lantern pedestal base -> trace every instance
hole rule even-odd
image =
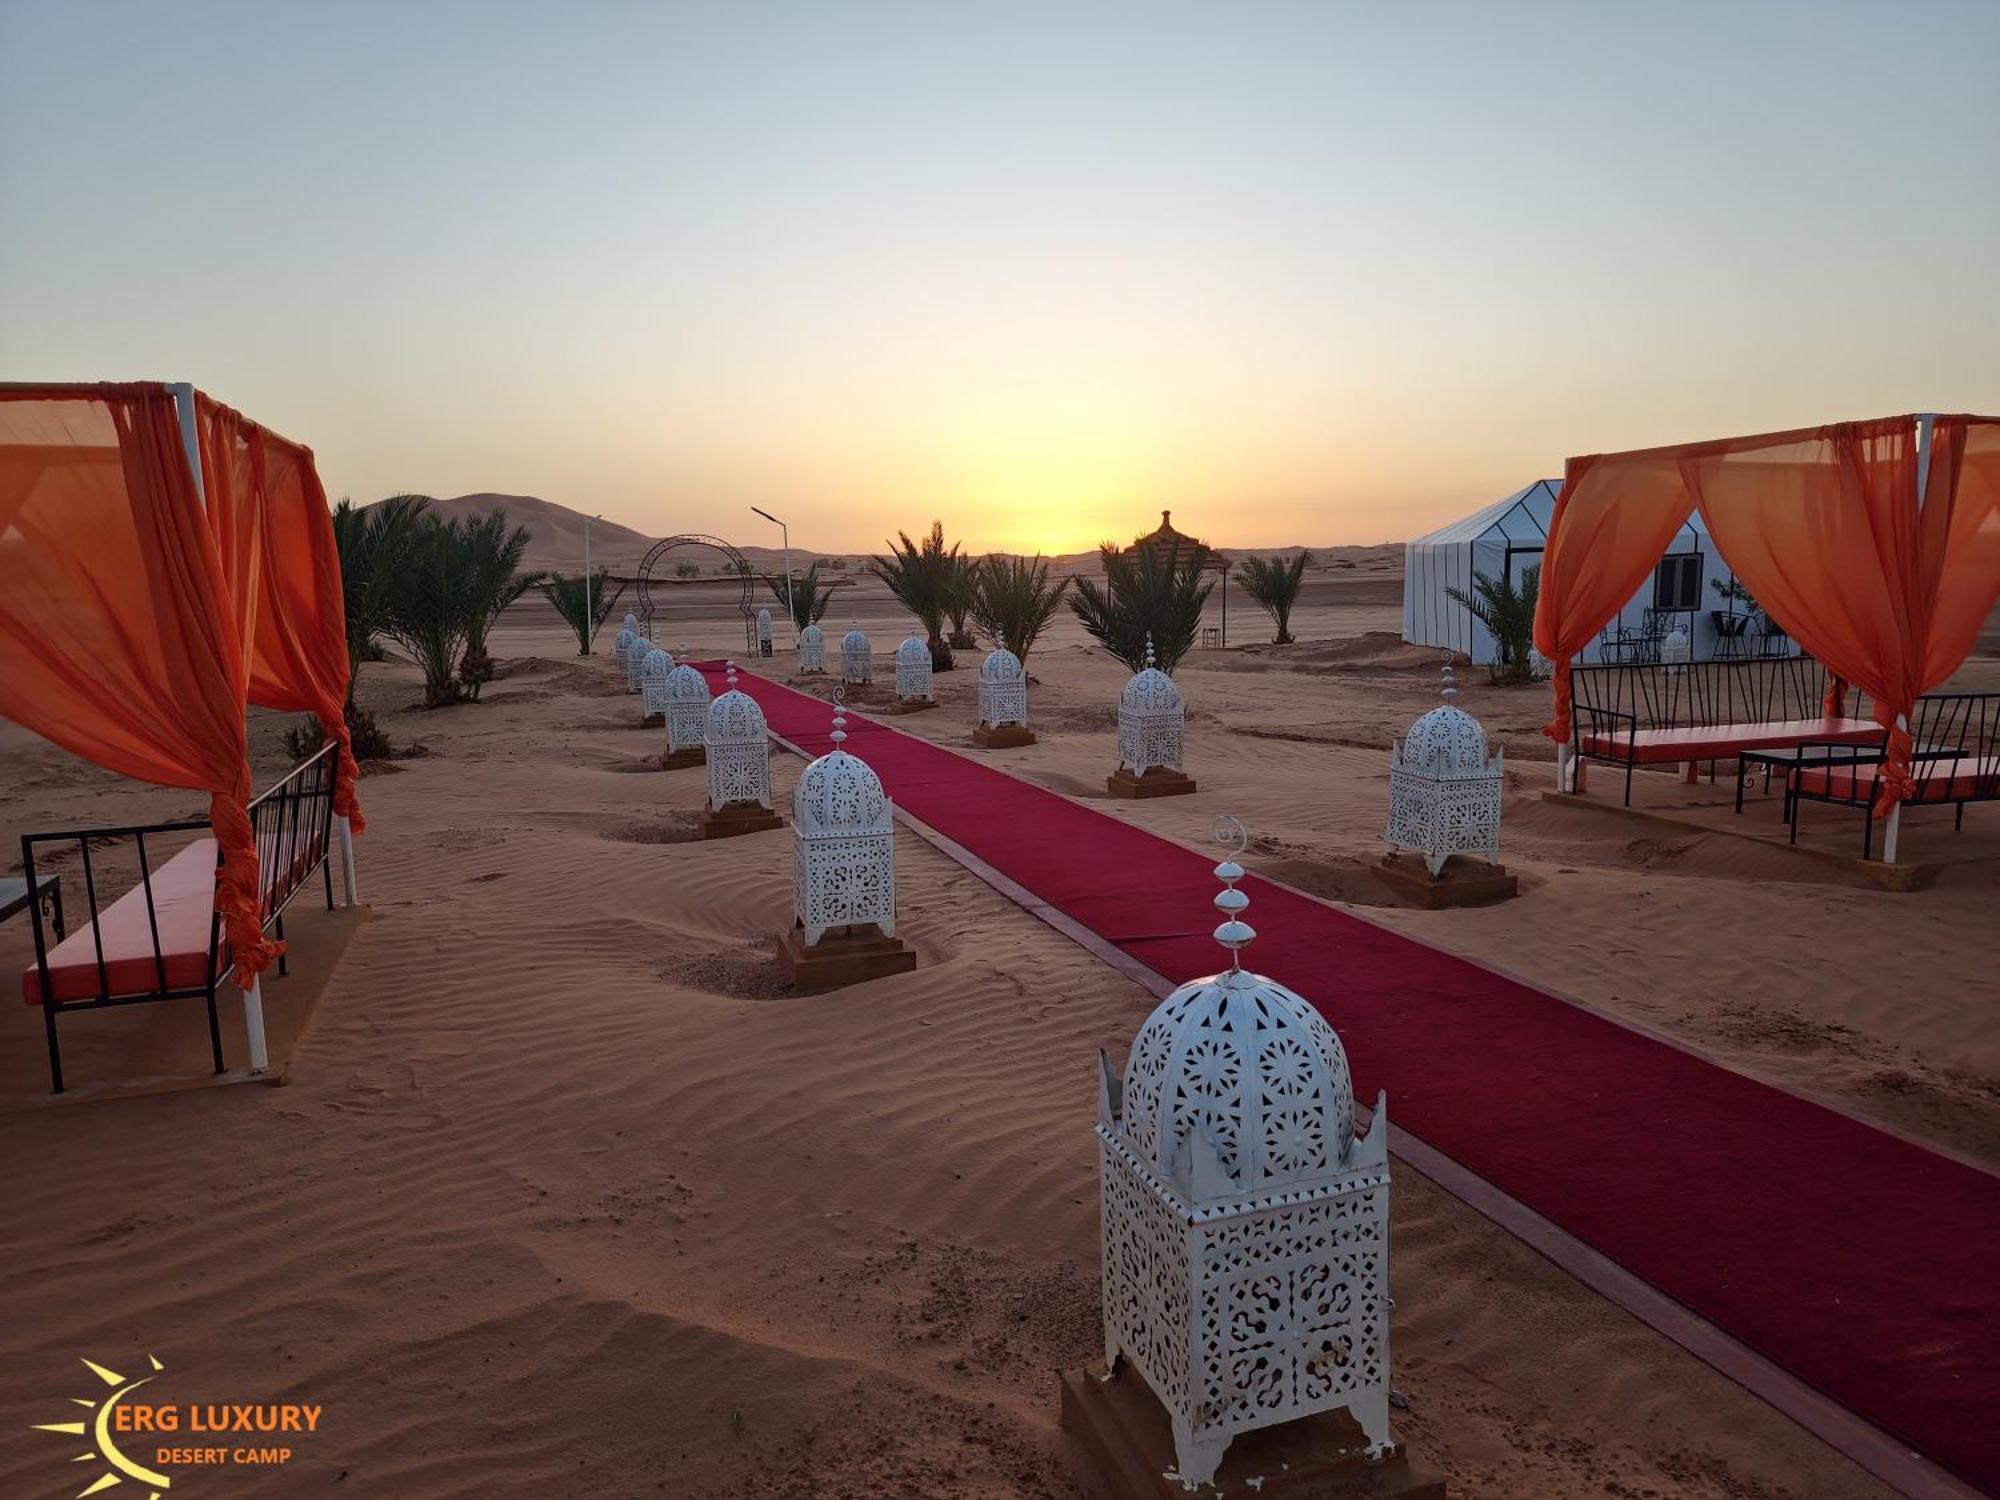
[[[1421,907],[1433,910],[1491,904],[1519,895],[1518,877],[1501,865],[1457,854],[1449,858],[1435,877],[1421,857],[1411,853],[1399,852],[1386,855],[1373,867],[1375,875],[1394,892]]]
[[[1136,775],[1127,767],[1121,765],[1107,780],[1107,790],[1112,796],[1138,799],[1190,794],[1197,790],[1197,783],[1183,772],[1165,767],[1152,767],[1142,776]]]
[[[1168,1415],[1141,1378],[1127,1367],[1107,1381],[1100,1368],[1065,1372],[1061,1377],[1061,1427],[1087,1454],[1102,1491],[1117,1500],[1186,1500],[1190,1497],[1253,1496],[1263,1500],[1448,1500],[1443,1478],[1414,1468],[1400,1445],[1378,1463],[1366,1460],[1367,1438],[1347,1411],[1328,1412],[1234,1436],[1212,1483],[1191,1489],[1175,1477],[1176,1457]]]
[[[671,770],[706,765],[706,745],[695,745],[672,750],[663,755],[661,763],[663,769]]]
[[[882,711],[886,715],[898,715],[914,713],[936,708],[939,704],[934,700],[899,700]]]
[[[799,993],[818,993],[877,978],[913,971],[917,964],[917,953],[901,940],[883,935],[874,923],[830,929],[817,944],[806,945],[804,927],[795,925],[780,943],[779,958],[788,983]]]
[[[992,726],[982,723],[975,727],[972,738],[975,744],[983,748],[1005,748],[1025,746],[1037,743],[1032,731],[1026,725],[1012,724]]]
[[[718,810],[706,804],[700,820],[700,831],[704,839],[724,838],[777,829],[784,827],[783,818],[771,809],[755,802],[733,802]]]

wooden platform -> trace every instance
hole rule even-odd
[[[975,727],[972,737],[974,744],[984,748],[1008,748],[1036,744],[1036,737],[1030,729],[1023,725],[1013,724],[991,726],[981,723]]]
[[[1197,783],[1183,772],[1164,767],[1153,767],[1141,776],[1136,776],[1122,764],[1107,780],[1107,791],[1114,797],[1144,799],[1194,793],[1197,789]]]
[[[705,804],[700,820],[700,831],[704,839],[725,838],[778,829],[784,826],[783,818],[772,809],[755,802],[729,803],[719,810]]]
[[[1065,1372],[1061,1377],[1061,1426],[1088,1456],[1102,1493],[1119,1500],[1217,1500],[1224,1495],[1259,1500],[1447,1500],[1445,1480],[1415,1468],[1400,1445],[1378,1463],[1366,1459],[1366,1437],[1346,1411],[1330,1412],[1238,1435],[1229,1446],[1212,1484],[1187,1487],[1178,1476],[1170,1426],[1165,1410],[1137,1374],[1125,1367],[1107,1381],[1101,1368]]]
[[[800,994],[820,993],[868,980],[915,970],[917,953],[900,939],[885,936],[874,923],[830,930],[817,944],[806,945],[804,927],[795,925],[781,942],[779,956],[788,983]]]
[[[1386,855],[1372,869],[1378,879],[1396,893],[1421,908],[1433,910],[1487,905],[1519,895],[1519,878],[1501,865],[1461,855],[1452,855],[1434,877],[1421,856],[1401,851]]]
[[[706,765],[705,745],[697,745],[665,753],[662,757],[661,764],[663,769],[670,770]]]

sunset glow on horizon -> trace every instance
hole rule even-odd
[[[1400,541],[1549,474],[1569,455],[1917,410],[2000,409],[2000,206],[1992,193],[2000,7],[1950,3],[1883,11],[1869,6],[809,5],[728,8],[466,3],[152,7],[0,1],[0,379],[185,379],[313,447],[332,495],[530,493],[652,534],[719,528],[743,544],[776,544],[751,504],[785,516],[797,547],[855,552],[939,518],[972,549],[1073,552],[1152,528],[1162,508],[1219,546]]]

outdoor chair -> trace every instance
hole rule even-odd
[[[1909,722],[1913,744],[1911,774],[1914,790],[1902,805],[1955,805],[1954,831],[1962,830],[1966,803],[2000,800],[2000,693],[1929,694],[1919,699]],[[1833,748],[1820,764],[1793,771],[1786,791],[1790,840],[1796,844],[1804,803],[1812,802],[1848,807],[1863,812],[1862,858],[1872,858],[1876,804],[1887,747],[1887,734],[1879,732],[1876,744]]]

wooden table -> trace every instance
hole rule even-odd
[[[36,876],[34,893],[30,892],[28,880],[24,877],[0,877],[0,922],[27,909],[32,901],[40,901],[50,915],[56,940],[61,941],[65,934],[65,927],[59,875],[48,874]]]

